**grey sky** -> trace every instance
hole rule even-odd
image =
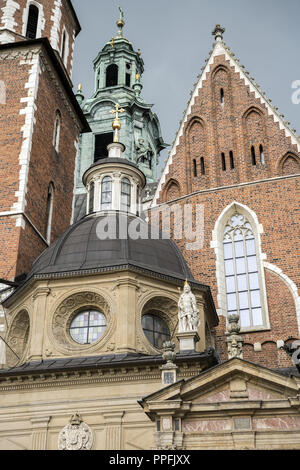
[[[85,96],[89,97],[93,93],[94,79],[92,62],[103,45],[116,34],[117,28],[115,23],[119,15],[118,7],[119,3],[124,9],[126,25],[124,29],[124,36],[131,41],[135,49],[141,49],[145,65],[143,96],[146,101],[155,105],[153,109],[159,117],[165,142],[171,144],[174,139],[193,86],[213,44],[211,32],[217,22],[227,29],[223,39],[265,92],[267,97],[272,99],[273,103],[300,134],[300,105],[292,104],[292,81],[300,80],[299,59],[300,30],[299,26],[300,6],[299,0],[132,0],[72,0],[83,29],[77,39],[73,77],[74,85],[82,83]],[[167,157],[168,149],[162,153],[161,167]]]

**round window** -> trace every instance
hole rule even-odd
[[[106,318],[103,313],[96,311],[85,311],[87,312],[82,312],[75,316],[70,326],[70,335],[74,341],[80,344],[91,344],[97,342],[103,335],[106,329]]]
[[[155,347],[159,349],[163,349],[163,342],[170,340],[170,331],[166,322],[156,315],[152,314],[148,314],[143,316],[142,321],[142,327],[145,335],[151,344]]]

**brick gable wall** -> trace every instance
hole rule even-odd
[[[211,286],[217,309],[219,296],[216,274],[216,258],[215,249],[211,247],[212,235],[217,220],[223,210],[235,201],[246,206],[255,213],[264,230],[260,236],[262,253],[266,255],[266,261],[278,267],[291,281],[289,285],[283,278],[264,269],[269,316],[271,330],[244,334],[246,359],[272,367],[283,367],[290,364],[290,359],[277,348],[277,341],[282,340],[286,342],[291,338],[299,338],[299,327],[296,314],[295,294],[291,292],[291,283],[300,286],[300,274],[298,256],[300,252],[299,233],[299,183],[300,163],[298,148],[274,120],[267,108],[253,93],[223,55],[218,55],[211,66],[188,116],[159,195],[158,204],[172,201],[181,204],[200,204],[204,206],[205,221],[204,228],[204,246],[202,250],[188,251],[185,247],[186,240],[176,240],[196,279]],[[217,345],[223,359],[227,359],[225,338],[226,322],[224,317],[220,315],[220,324],[216,332]],[[255,342],[262,344],[262,352],[253,351]],[[252,145],[255,149],[256,165],[253,166]],[[226,172],[223,168],[222,152],[225,156]],[[204,158],[204,174],[200,162],[200,157]],[[194,169],[194,159],[197,163],[197,175]],[[229,153],[233,152],[233,163]],[[262,162],[259,156],[262,149]]]

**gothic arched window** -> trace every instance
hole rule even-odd
[[[53,214],[54,191],[54,187],[53,183],[50,183],[48,189],[47,201],[46,218],[46,239],[49,244],[51,241],[52,218]]]
[[[27,26],[26,33],[26,37],[30,39],[35,39],[37,34],[37,30],[39,15],[39,10],[37,6],[35,5],[30,5],[28,15]]]
[[[224,90],[222,87],[220,90],[220,95],[221,105],[224,105],[225,101]]]
[[[251,149],[252,165],[255,166],[256,166],[256,158],[255,147],[253,146],[252,145]]]
[[[197,177],[197,163],[195,159],[193,159],[193,173],[194,177]]]
[[[109,176],[103,178],[101,186],[101,210],[110,210],[112,207],[112,178]]]
[[[53,141],[53,145],[57,153],[58,151],[59,153],[59,144],[61,125],[61,115],[60,111],[57,111],[56,114],[54,128]]]
[[[231,169],[234,169],[235,167],[234,163],[234,159],[233,152],[231,151],[229,152],[230,160],[230,165]]]
[[[130,210],[131,204],[131,184],[128,178],[123,178],[121,184],[121,210],[124,211],[128,212]]]
[[[241,326],[243,329],[258,327],[263,327],[265,323],[264,319],[262,293],[258,262],[255,236],[251,225],[243,215],[239,213],[235,213],[228,221],[225,227],[223,242],[225,270],[227,309],[228,315],[239,313]]]
[[[201,170],[201,174],[204,175],[205,175],[205,166],[204,157],[201,157],[200,162]]]
[[[110,64],[106,69],[106,87],[110,87],[118,85],[118,66],[115,64]]]

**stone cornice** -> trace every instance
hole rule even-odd
[[[126,367],[120,368],[103,368],[72,371],[51,372],[39,373],[30,373],[26,374],[25,370],[21,375],[8,377],[0,377],[0,392],[12,392],[22,390],[42,389],[53,388],[61,388],[85,385],[94,385],[104,383],[117,383],[144,382],[156,380],[160,383],[161,379],[161,372],[158,366],[138,366],[130,368]],[[196,375],[201,367],[200,363],[196,362],[190,367],[179,367],[179,376],[187,379]]]

